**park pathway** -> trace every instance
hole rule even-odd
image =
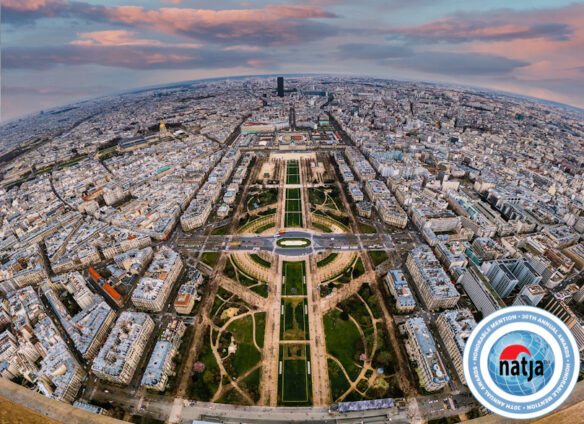
[[[313,397],[313,402],[314,406],[325,406],[330,404],[331,393],[329,380],[327,356],[323,318],[324,312],[321,307],[320,297],[320,293],[317,289],[318,281],[313,281],[312,275],[316,275],[316,258],[312,254],[308,259],[306,278],[308,307],[310,343],[311,349],[311,362]]]
[[[270,287],[272,288],[266,301],[266,322],[264,340],[263,358],[262,373],[260,387],[260,399],[258,405],[277,406],[278,374],[279,348],[280,320],[280,313],[281,295],[282,287],[280,283],[280,277],[282,273],[282,260],[277,256],[271,267],[275,270],[271,275]]]

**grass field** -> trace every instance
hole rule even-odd
[[[275,223],[268,223],[258,228],[253,232],[257,234],[258,234],[268,229],[275,227]]]
[[[257,364],[261,359],[261,354],[255,347],[253,343],[253,321],[251,316],[246,316],[233,322],[232,322],[227,329],[231,332],[237,346],[237,350],[231,356],[231,363],[236,374],[235,376],[239,376],[244,374],[248,370]]]
[[[263,283],[260,283],[250,287],[250,291],[251,290],[256,293],[265,298],[269,297],[268,296],[268,289],[267,284]]]
[[[375,266],[376,266],[388,259],[388,256],[386,252],[382,250],[379,250],[375,251],[370,251],[368,252],[374,265]]]
[[[279,391],[279,396],[280,404],[286,406],[299,406],[310,405],[312,396],[311,391],[310,364],[310,348],[306,345],[281,345],[280,350]]]
[[[202,262],[203,262],[213,268],[217,262],[219,254],[220,253],[214,252],[204,252],[201,257]]]
[[[264,312],[258,312],[254,314],[256,329],[255,327],[256,334],[255,336],[256,342],[260,348],[263,348],[264,344],[265,329],[266,313]]]
[[[249,194],[245,202],[246,207],[248,211],[252,211],[256,209],[276,203],[278,199],[278,188],[270,188],[268,189],[264,189],[260,191]]]
[[[288,212],[286,213],[285,222],[285,227],[302,227],[302,213],[298,212]]]
[[[316,222],[314,222],[312,223],[313,227],[314,227],[324,232],[325,233],[330,233],[332,232],[331,228],[323,224]]]
[[[287,164],[287,172],[286,183],[289,184],[300,184],[299,167],[298,161],[294,160],[292,161],[288,161]]]
[[[350,385],[341,369],[335,361],[329,358],[328,360],[328,371],[331,389],[332,398],[333,402],[345,393],[350,387]]]
[[[293,212],[297,212],[301,211],[301,200],[299,199],[291,199],[293,200],[288,199],[290,200],[286,200],[286,211]]]
[[[284,298],[282,301],[282,306],[280,334],[280,340],[307,340],[309,336],[308,327],[307,302],[306,298]]]
[[[262,258],[257,254],[256,255],[255,253],[250,255],[251,259],[255,262],[263,267],[268,268],[272,267],[271,266],[271,263]]]
[[[228,226],[229,225],[225,225],[216,228],[212,230],[211,234],[214,235],[223,235],[227,234]]]
[[[283,264],[283,289],[282,291],[284,295],[295,295],[302,296],[306,294],[305,269],[305,265],[304,261],[294,262],[285,262]]]
[[[376,231],[375,227],[363,223],[359,223],[359,231],[363,234],[369,234],[376,233]]]
[[[335,309],[327,313],[324,317],[324,324],[327,352],[339,360],[347,372],[350,378],[354,380],[359,376],[360,369],[355,362],[354,357],[356,352],[360,353],[364,352],[363,344],[360,333],[354,323],[349,319],[343,320],[339,311]]]
[[[286,194],[285,219],[285,227],[302,227],[303,223],[302,216],[302,204],[300,196],[300,189],[287,189]]]
[[[323,267],[328,264],[332,262],[338,255],[338,253],[332,253],[323,259],[317,262],[317,267]]]
[[[296,188],[289,188],[287,189],[286,190],[286,198],[289,199],[299,199],[301,198],[300,193],[300,189]]]
[[[212,351],[209,338],[209,332],[206,332],[204,336],[204,343],[199,356],[198,361],[202,362],[205,366],[205,371],[202,373],[195,373],[189,383],[189,398],[192,399],[202,401],[209,401],[218,389],[220,377],[220,373],[219,368]]]

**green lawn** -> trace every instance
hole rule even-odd
[[[332,253],[323,259],[317,262],[317,267],[323,267],[328,264],[332,262],[338,255],[338,253]]]
[[[281,315],[281,321],[280,340],[305,340],[309,338],[308,329],[308,317],[306,313],[307,307],[307,303],[306,299],[300,298],[285,298],[282,300],[283,312]]]
[[[374,265],[375,266],[376,266],[388,259],[388,256],[386,252],[382,250],[379,250],[375,251],[370,251],[368,252]]]
[[[344,374],[336,362],[329,358],[328,361],[328,371],[332,396],[332,401],[334,402],[350,388],[350,384],[347,380]]]
[[[316,228],[324,232],[325,233],[330,233],[332,232],[331,228],[323,224],[315,222],[313,222],[312,225]]]
[[[285,219],[285,227],[300,227],[303,225],[301,208],[300,191],[299,189],[287,189],[286,196]]]
[[[223,225],[225,226],[218,227],[214,229],[213,230],[211,233],[213,235],[223,235],[227,234],[228,227],[227,225]]]
[[[307,364],[306,360],[285,360],[283,364],[282,402],[300,402],[308,400],[307,393]]]
[[[204,344],[198,359],[201,362],[206,366],[204,372],[194,374],[189,384],[189,398],[200,401],[210,401],[218,388],[220,377],[220,372],[209,342],[209,331],[205,335]]]
[[[286,212],[297,212],[301,211],[301,200],[299,199],[293,199],[291,200],[286,200]]]
[[[260,397],[259,389],[261,374],[261,367],[253,372],[247,377],[243,380],[246,386],[246,390],[250,396],[255,402],[259,401]]]
[[[289,262],[285,261],[283,264],[283,285],[283,295],[297,295],[302,296],[306,294],[304,278],[305,274],[305,265],[304,261],[294,262]]]
[[[275,227],[275,223],[268,223],[260,227],[256,230],[255,231],[256,234],[258,234],[268,229]]]
[[[278,188],[270,188],[268,189],[264,189],[258,192],[250,193],[246,201],[247,210],[249,211],[276,203],[278,199]]]
[[[256,329],[255,327],[256,333],[256,342],[260,348],[263,348],[264,344],[266,313],[264,312],[258,312],[254,314]]]
[[[356,364],[354,358],[355,353],[364,353],[364,349],[362,339],[358,330],[354,323],[349,319],[343,320],[339,311],[335,309],[327,313],[324,317],[325,340],[328,353],[337,358],[342,364],[350,378],[354,380],[358,377],[360,369]]]
[[[257,254],[256,255],[255,253],[250,255],[253,261],[266,268],[270,268],[271,267],[271,263],[262,258]]]
[[[363,234],[371,234],[376,233],[376,231],[375,227],[366,224],[360,223],[359,224],[359,231]]]
[[[288,212],[286,213],[285,222],[285,227],[302,227],[302,213],[298,212]]]
[[[237,349],[235,353],[231,355],[231,361],[237,377],[238,376],[242,375],[248,370],[257,364],[261,359],[261,354],[255,347],[253,343],[253,321],[251,316],[247,316],[232,322],[227,328],[232,334],[237,345]]]
[[[362,262],[361,258],[359,258],[356,262],[354,266],[353,273],[353,279],[355,279],[359,277],[364,274],[365,271]]]
[[[288,161],[287,164],[287,176],[286,183],[289,184],[298,184],[300,183],[299,172],[299,166],[298,161],[294,160],[295,161]]]
[[[253,286],[249,289],[256,293],[265,298],[269,297],[268,296],[268,289],[266,284],[262,283]]]
[[[218,252],[204,252],[201,257],[201,260],[206,264],[213,268],[217,262],[219,254]]]
[[[289,175],[288,174],[286,183],[289,184],[300,184],[300,180],[299,175]]]
[[[308,362],[310,359],[310,348],[306,345],[284,345],[280,347],[280,359],[282,368],[279,377],[279,396],[280,404],[286,406],[305,406],[311,404],[311,379],[308,373]]]
[[[300,189],[296,188],[290,188],[286,189],[286,199],[300,199],[301,197],[300,193]]]
[[[316,188],[308,188],[308,192],[309,202],[314,205],[322,205],[326,200],[326,195],[323,190]]]

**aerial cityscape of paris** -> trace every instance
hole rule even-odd
[[[244,3],[185,0],[129,0],[117,6],[106,0],[2,0],[2,112],[0,126],[0,423],[360,423],[495,424],[530,418],[537,423],[584,423],[584,277],[584,3],[538,0],[530,2],[378,1],[328,0]]]

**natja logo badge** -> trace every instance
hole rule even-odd
[[[570,330],[560,319],[543,309],[527,306],[512,306],[500,310],[487,316],[474,329],[466,343],[463,362],[464,372],[468,386],[475,398],[490,411],[505,417],[515,419],[533,419],[549,413],[561,405],[571,393],[578,378],[580,362],[578,346]]]

